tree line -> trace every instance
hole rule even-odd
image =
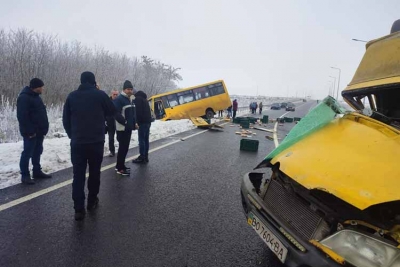
[[[0,29],[0,95],[15,103],[16,98],[23,87],[29,84],[29,80],[34,77],[38,77],[44,81],[46,90],[43,97],[46,104],[58,104],[63,103],[70,92],[78,87],[80,75],[83,71],[91,71],[96,75],[96,79],[102,89],[107,90],[116,89],[120,90],[125,79],[131,80],[135,88],[145,91],[149,96],[177,88],[176,82],[182,80],[179,69],[146,56],[139,57],[129,57],[125,54],[114,53],[99,47],[89,48],[78,41],[70,42],[61,41],[57,36],[37,33],[28,29],[8,30]]]

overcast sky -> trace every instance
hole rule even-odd
[[[394,0],[274,0],[254,0],[248,1],[240,0],[169,0],[165,1],[147,0],[115,0],[111,1],[97,0],[42,1],[14,0],[0,0],[0,27],[7,29],[26,28],[45,33],[56,35],[65,42],[77,40],[89,46],[97,45],[113,52],[121,52],[133,56],[145,55],[180,68],[184,80],[179,83],[180,87],[191,86],[218,79],[224,79],[231,94],[241,94],[254,95],[258,92],[262,95],[283,96],[310,94],[314,97],[322,98],[328,94],[328,80],[334,81],[328,76],[337,76],[339,72],[329,67],[339,67],[342,71],[340,88],[344,88],[350,81],[365,50],[365,43],[351,41],[352,38],[369,40],[388,34],[393,21],[400,18],[400,0]]]

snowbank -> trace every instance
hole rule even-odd
[[[71,166],[70,155],[70,140],[62,131],[53,133],[53,138],[46,138],[44,141],[44,151],[41,159],[42,171],[51,173]],[[23,142],[21,141],[14,143],[6,143],[0,144],[0,189],[16,184],[20,183],[19,164],[20,157],[23,147]],[[150,131],[150,141],[156,140],[195,128],[195,127],[190,120],[180,120],[178,121],[166,121],[168,122],[157,121],[152,124]],[[138,146],[138,141],[137,132],[133,132],[131,140],[130,147]],[[109,155],[108,144],[108,136],[106,136],[105,149],[105,155]],[[116,147],[118,147],[118,143],[116,140]]]

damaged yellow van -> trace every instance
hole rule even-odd
[[[242,202],[248,223],[282,262],[289,266],[313,266],[400,267],[400,35],[395,26],[400,26],[400,21],[396,21],[391,34],[382,38],[371,41],[366,45],[366,52],[350,84],[343,90],[342,95],[345,100],[355,111],[346,111],[333,98],[328,97],[312,110],[297,124],[279,146],[260,163],[253,172],[247,173],[243,179],[241,191]]]

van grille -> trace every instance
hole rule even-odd
[[[310,240],[314,238],[314,235],[317,229],[329,229],[327,223],[317,214],[306,205],[295,195],[289,192],[281,185],[276,181],[271,179],[264,199],[267,206],[274,214],[291,226],[306,240]]]

